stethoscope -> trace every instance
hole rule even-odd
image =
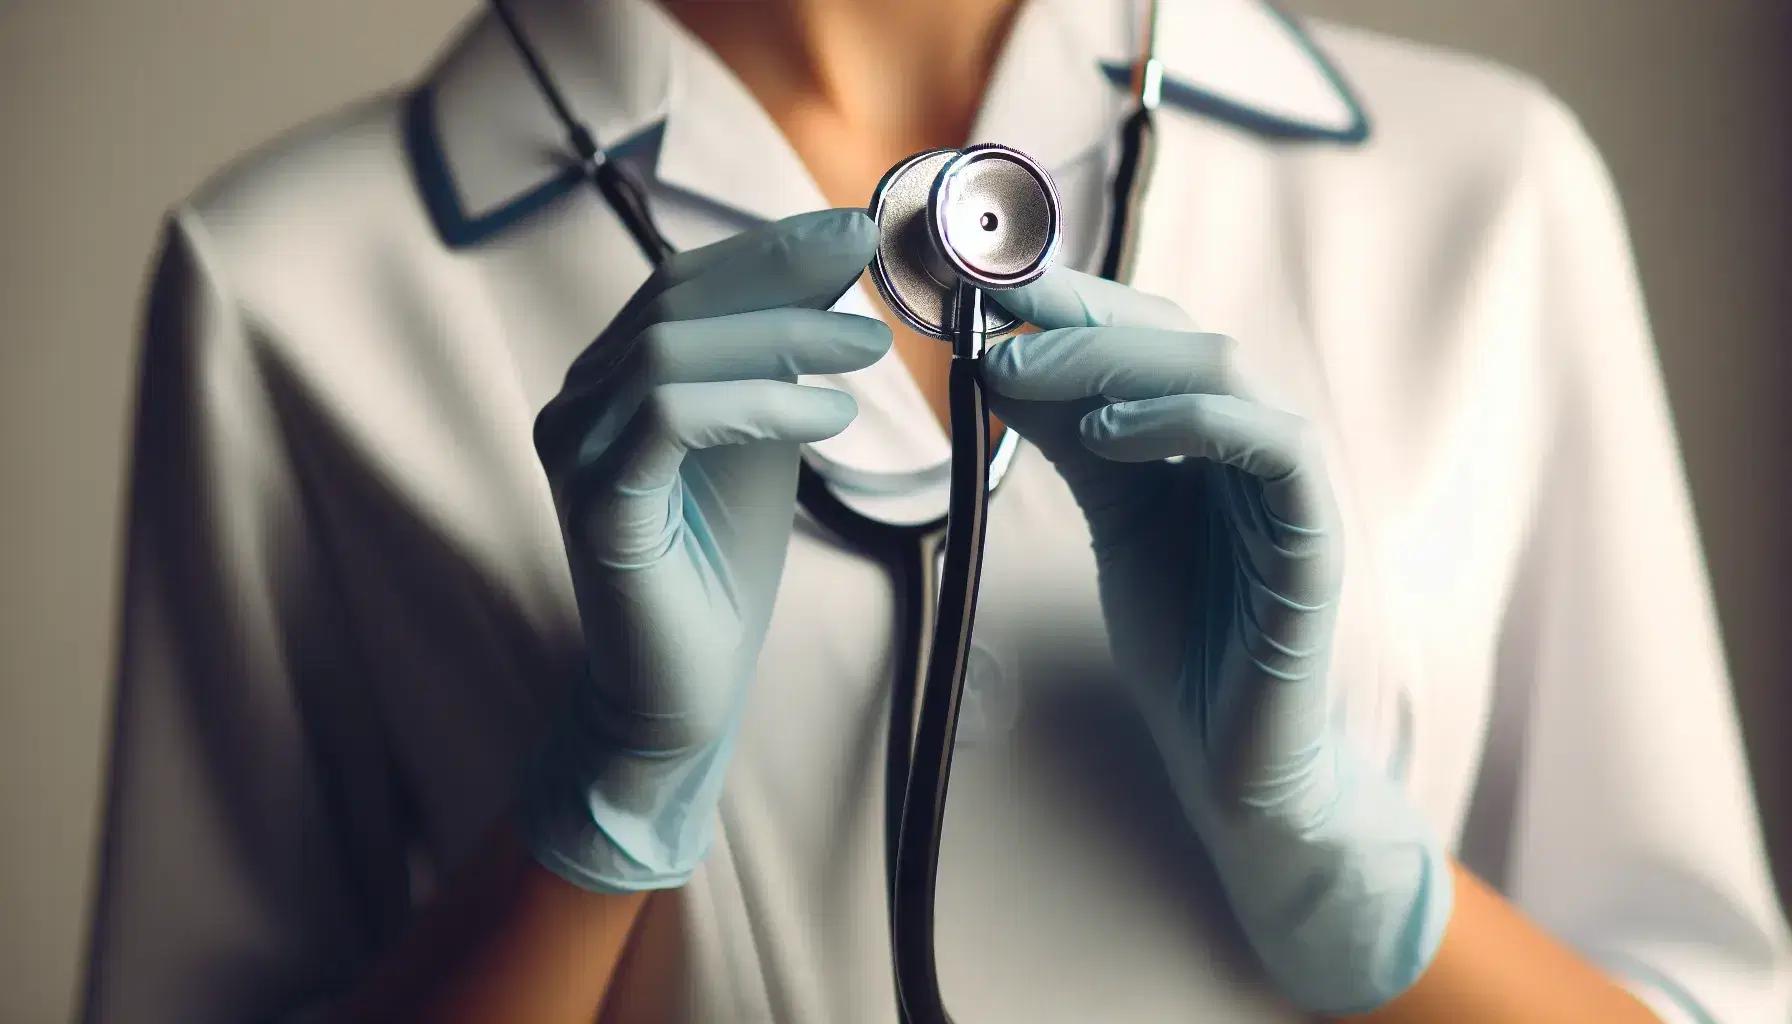
[[[894,974],[903,1024],[951,1024],[940,990],[934,948],[934,897],[952,757],[971,646],[990,497],[1013,457],[1018,438],[1007,430],[993,455],[980,366],[985,344],[1023,326],[986,295],[1021,287],[1043,276],[1055,257],[1061,235],[1061,203],[1050,174],[1023,153],[1004,146],[989,144],[917,154],[889,170],[874,192],[868,211],[879,227],[880,243],[869,273],[888,307],[912,329],[952,344],[948,397],[951,444],[947,516],[922,523],[889,522],[858,511],[836,494],[811,452],[801,464],[797,498],[814,521],[891,571],[902,637],[893,682],[886,773],[886,849]],[[1161,95],[1157,0],[1146,0],[1141,44],[1132,79],[1133,108],[1123,124],[1101,277],[1129,282],[1137,249],[1136,225],[1153,160],[1154,116]],[[505,0],[490,3],[564,131],[583,171],[651,264],[660,265],[675,251],[653,220],[642,185],[624,165],[608,160],[590,130],[576,118]]]

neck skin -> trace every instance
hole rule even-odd
[[[666,9],[720,56],[795,142],[808,125],[904,155],[926,148],[962,145],[969,133],[993,67],[1020,0],[662,0]]]
[[[826,198],[835,207],[865,207],[886,170],[922,149],[962,147],[967,141],[996,62],[1022,0],[661,0],[664,7],[729,67],[780,128]],[[951,346],[908,330],[886,311],[897,351],[942,428],[950,430],[947,391]],[[992,437],[999,435],[1003,425],[992,419]]]

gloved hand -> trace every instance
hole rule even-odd
[[[826,311],[854,284],[874,254],[877,231],[862,211],[836,210],[797,216],[673,258],[647,281],[568,372],[563,389],[540,413],[534,435],[559,514],[588,652],[588,669],[545,748],[526,770],[518,814],[528,843],[542,865],[586,889],[615,892],[673,887],[686,881],[705,855],[746,688],[764,640],[793,525],[800,444],[835,436],[856,417],[856,403],[844,392],[795,384],[795,375],[841,373],[871,365],[890,347],[892,332],[878,319]]]
[[[1051,459],[1085,512],[1097,561],[1100,593],[1116,664],[1140,702],[1193,827],[1212,857],[1235,915],[1273,982],[1306,1011],[1342,1015],[1375,1009],[1408,988],[1430,964],[1453,906],[1452,876],[1441,846],[1399,785],[1369,766],[1335,731],[1326,677],[1343,563],[1334,499],[1301,419],[1255,401],[1235,366],[1230,339],[1199,332],[1174,303],[1057,267],[1034,285],[996,297],[1010,312],[1043,330],[996,344],[984,359],[993,412]]]

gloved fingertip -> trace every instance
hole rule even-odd
[[[1144,462],[1190,454],[1188,441],[1175,430],[1166,430],[1161,407],[1149,400],[1140,402],[1112,403],[1091,411],[1079,421],[1079,433],[1084,447],[1093,454],[1114,462]]]
[[[1110,404],[1091,411],[1079,421],[1079,433],[1085,446],[1097,454],[1105,454],[1124,433],[1124,418],[1119,405]]]
[[[879,349],[880,353],[886,350],[894,343],[894,332],[891,326],[882,319],[872,316],[859,315],[859,319],[864,321],[863,329],[868,343]]]
[[[818,244],[845,259],[867,265],[875,254],[879,239],[879,233],[876,225],[864,210],[856,208],[836,208],[795,215],[784,222],[812,245]]]
[[[854,287],[876,254],[878,240],[876,227],[862,210],[841,208],[799,214],[779,222],[776,237],[777,250],[769,254],[769,264],[788,267],[790,279],[809,282],[817,290],[790,299],[787,304],[817,309],[830,309]]]
[[[816,424],[818,430],[827,430],[821,437],[831,437],[847,429],[860,413],[858,404],[853,396],[842,390],[816,387],[818,393]]]
[[[838,208],[832,212],[837,213],[852,226],[852,230],[859,232],[865,238],[875,243],[878,237],[878,229],[875,221],[865,209],[854,207]]]
[[[1067,321],[1081,305],[1077,300],[1073,281],[1075,272],[1060,266],[1052,266],[1038,280],[1016,289],[990,293],[988,297],[994,300],[998,306],[1024,322],[1048,329],[1073,325]]]
[[[981,362],[981,371],[986,383],[999,391],[1002,384],[1017,377],[1020,371],[1019,360],[1021,353],[1016,347],[1014,337],[994,343],[984,351]]]
[[[805,230],[818,228],[844,231],[875,230],[875,226],[868,214],[862,209],[854,207],[838,207],[815,210],[794,214],[782,220],[781,224],[794,230]]]
[[[873,325],[866,329],[862,350],[866,358],[861,368],[868,367],[882,360],[893,347],[894,339],[893,329],[883,321],[875,318],[865,317]]]

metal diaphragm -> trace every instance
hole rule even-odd
[[[869,272],[883,299],[905,324],[922,334],[947,340],[952,337],[951,309],[960,282],[989,291],[1011,290],[1032,282],[1044,273],[1055,257],[1061,234],[1061,209],[1056,187],[1048,172],[1026,155],[1006,146],[987,144],[960,150],[933,150],[910,157],[889,170],[875,191],[868,211],[879,227],[879,246]],[[984,306],[985,335],[995,337],[1015,331],[1022,323],[991,302]]]

